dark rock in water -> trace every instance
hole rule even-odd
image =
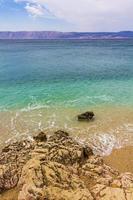
[[[93,120],[95,115],[94,114],[92,111],[88,111],[79,115],[78,116],[78,120],[81,121],[88,121]]]
[[[42,142],[47,141],[47,137],[45,133],[44,132],[40,132],[38,135],[33,137],[35,141],[36,140],[38,142]]]

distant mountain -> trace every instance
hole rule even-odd
[[[133,31],[129,31],[113,32],[65,32],[47,31],[21,31],[15,32],[5,31],[1,31],[0,34],[0,39],[129,39],[133,38]]]

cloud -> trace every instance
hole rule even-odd
[[[27,11],[32,13],[36,12],[36,16],[41,16],[43,13],[45,17],[45,8],[43,11],[43,6],[47,6],[52,14],[58,19],[62,19],[70,23],[75,24],[75,26],[79,31],[83,30],[84,31],[104,31],[102,30],[108,31],[124,29],[129,29],[127,28],[133,29],[133,21],[132,23],[133,15],[133,0],[16,0],[16,2],[24,2],[26,3]]]
[[[25,6],[24,7],[26,11],[27,11],[30,16],[37,17],[43,17],[45,16],[46,18],[53,19],[55,16],[51,13],[50,12],[48,8],[46,8],[45,3],[40,2],[40,4],[38,0],[13,0],[17,3],[25,3]]]
[[[35,17],[39,17],[38,16],[40,17],[44,15],[45,11],[45,9],[39,4],[27,3],[25,7],[26,11],[31,15]]]

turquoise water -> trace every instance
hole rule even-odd
[[[92,41],[31,41],[23,41],[0,41],[0,111],[6,110],[21,109],[31,106],[46,107],[83,107],[99,105],[126,105],[133,106],[133,40],[98,41],[100,40]]]
[[[91,147],[99,153],[109,153],[113,148],[125,145],[133,145],[133,40],[122,40],[108,41],[104,40],[84,41],[45,41],[40,40],[36,41],[28,40],[23,41],[21,40],[15,41],[0,41],[0,148],[8,141],[24,137],[29,137],[40,130],[47,131],[51,131],[59,129],[64,129],[77,137],[79,137],[88,142]],[[95,121],[88,123],[78,123],[76,115],[87,110],[93,110],[96,116]]]

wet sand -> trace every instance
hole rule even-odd
[[[126,147],[118,149],[113,150],[111,154],[108,156],[104,157],[104,160],[106,164],[116,169],[120,172],[122,173],[125,172],[129,172],[133,173],[133,146],[130,146]]]

